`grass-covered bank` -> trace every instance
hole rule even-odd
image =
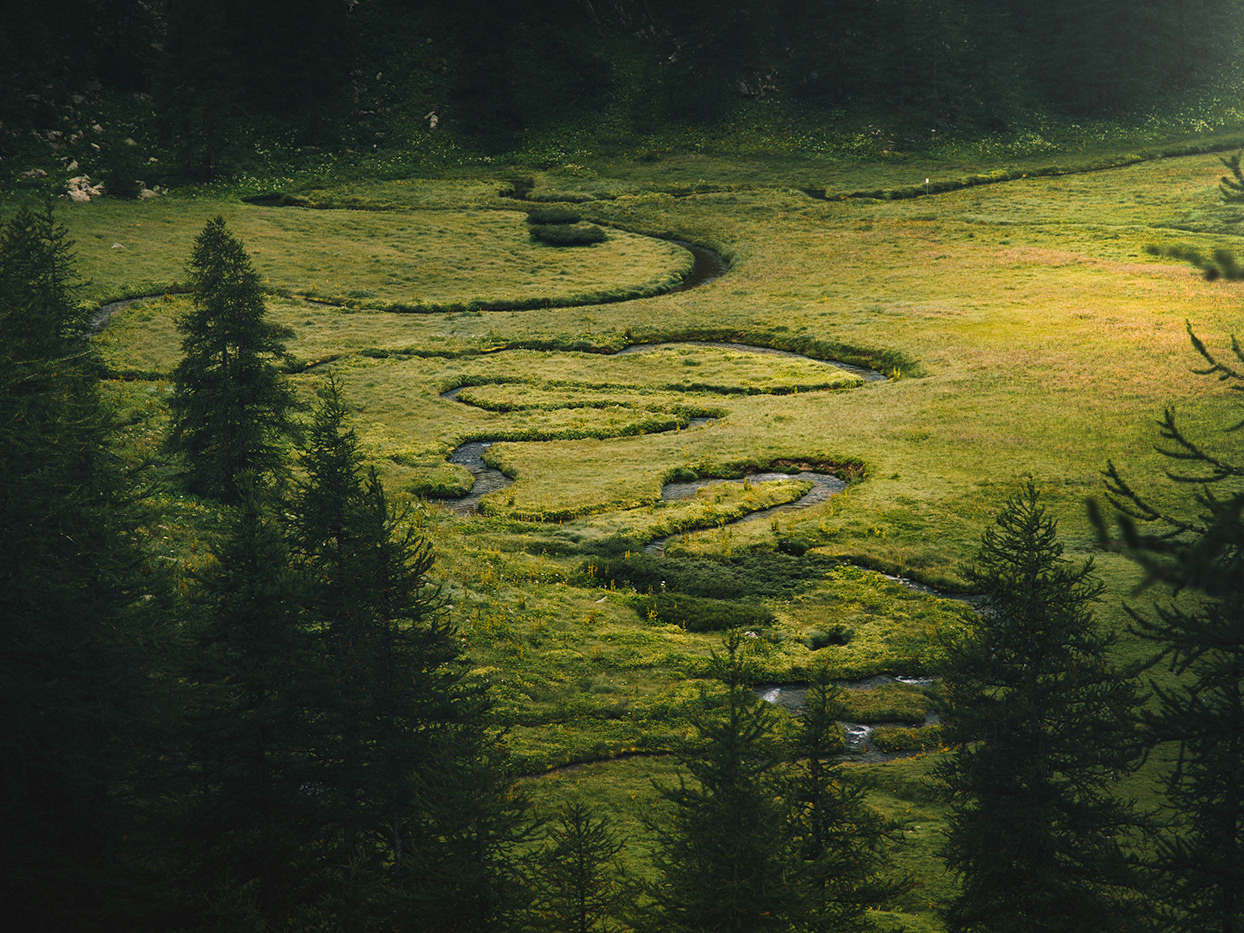
[[[1195,377],[1184,321],[1217,349],[1241,326],[1235,286],[1202,281],[1193,269],[1146,254],[1147,244],[1236,245],[1235,212],[1218,201],[1218,158],[1208,153],[1090,173],[1021,178],[911,199],[821,199],[720,159],[686,158],[705,177],[702,191],[678,190],[674,164],[601,165],[585,200],[581,172],[535,172],[531,191],[565,201],[625,243],[626,257],[591,246],[576,254],[532,245],[508,190],[513,174],[321,189],[323,205],[365,204],[370,211],[313,211],[252,206],[216,196],[74,206],[59,213],[72,231],[96,301],[176,285],[188,245],[206,217],[225,212],[269,281],[272,313],[296,358],[291,378],[305,392],[329,369],[341,376],[365,451],[395,493],[460,490],[464,472],[445,459],[464,440],[498,439],[488,457],[516,481],[471,518],[457,518],[432,501],[415,513],[436,544],[453,616],[467,641],[477,676],[491,681],[516,760],[529,772],[576,762],[622,758],[549,779],[550,788],[578,781],[622,812],[650,791],[643,773],[665,765],[629,753],[664,753],[686,735],[715,635],[685,622],[714,591],[752,606],[764,679],[796,682],[824,660],[842,677],[928,671],[938,628],[956,624],[961,604],[914,592],[840,559],[953,588],[985,525],[1022,478],[1034,479],[1074,555],[1093,549],[1083,500],[1100,492],[1100,470],[1110,458],[1134,476],[1155,475],[1155,418],[1170,403],[1189,424],[1222,425],[1229,405],[1222,387]],[[126,438],[134,450],[153,450],[163,416],[161,383],[179,352],[172,322],[185,300],[174,295],[121,310],[100,338],[110,368],[135,378],[107,386],[128,419]],[[849,488],[819,507],[735,526],[727,520],[792,496],[791,481],[742,484],[680,504],[658,501],[663,480],[732,475],[799,464],[851,466]],[[732,261],[729,274],[702,289],[606,304],[558,307],[558,297],[667,274],[669,254],[654,232],[711,245]],[[933,856],[939,815],[922,785],[926,760],[878,767],[880,804],[894,814],[915,812],[909,861],[934,896],[946,883]],[[213,514],[167,487],[150,545],[187,572],[200,560]],[[519,298],[549,298],[553,307],[488,311],[509,273],[486,263],[504,251],[537,257]],[[481,307],[410,315],[385,311],[408,277],[441,289],[443,302],[480,300]],[[1109,555],[1099,561],[1111,595],[1100,611],[1115,621],[1137,578],[1132,566]],[[828,358],[873,365],[892,378],[865,385],[817,362]],[[932,929],[927,899],[908,896],[891,919],[911,929]],[[804,361],[699,345],[707,340],[804,352]],[[898,720],[929,705],[920,692],[885,699]],[[910,166],[881,163],[865,169],[897,191]],[[647,539],[674,532],[663,559],[641,557]],[[313,284],[352,306],[306,300]],[[670,343],[659,350],[617,356],[625,345]],[[462,273],[446,273],[436,257],[464,257]],[[594,571],[609,561],[628,575],[606,580]],[[660,586],[685,604],[667,617]]]

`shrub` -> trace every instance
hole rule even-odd
[[[587,224],[532,224],[531,233],[533,238],[550,245],[559,247],[589,245],[605,241],[606,237],[605,231],[598,226]]]
[[[780,552],[797,557],[803,556],[807,551],[816,546],[813,541],[805,537],[796,535],[783,537],[778,540],[777,547]]]
[[[938,724],[915,728],[889,727],[880,727],[874,730],[871,735],[872,742],[880,751],[890,753],[919,751],[939,747],[941,742],[941,728]]]
[[[811,650],[817,650],[831,646],[844,646],[848,644],[853,636],[853,631],[848,627],[841,625],[835,625],[826,630],[810,630],[803,639],[805,645]]]
[[[723,631],[731,629],[753,629],[771,626],[775,621],[774,615],[760,604],[697,597],[667,592],[654,595],[636,604],[636,610],[642,618],[657,622],[676,625],[690,632],[702,632]]]
[[[582,564],[579,569],[601,585],[629,585],[641,593],[673,592],[723,599],[741,599],[751,597],[784,597],[813,585],[823,571],[832,566],[832,561],[817,557],[798,558],[781,553],[760,551],[722,560],[701,560],[655,556],[640,552],[625,556],[606,556]]]
[[[580,213],[571,208],[560,205],[550,205],[533,208],[528,214],[527,220],[530,225],[565,225],[578,224],[582,219]]]

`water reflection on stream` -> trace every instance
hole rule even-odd
[[[878,761],[911,755],[916,752],[883,752],[872,741],[873,732],[879,728],[915,728],[938,724],[940,720],[936,712],[927,711],[922,722],[902,721],[871,723],[839,721],[844,733],[845,750],[844,759],[856,761]],[[764,701],[798,715],[805,707],[805,698],[808,688],[807,684],[787,684],[783,685],[764,685],[754,688],[757,695]],[[867,690],[887,685],[903,685],[917,687],[928,687],[936,681],[930,677],[911,677],[882,674],[855,681],[838,681],[837,685],[847,691]]]

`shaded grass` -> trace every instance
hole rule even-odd
[[[475,307],[543,307],[559,304],[609,301],[659,292],[677,284],[692,265],[692,257],[678,246],[616,230],[588,249],[562,250],[531,241],[522,211],[445,209],[430,211],[388,212],[261,207],[240,202],[163,199],[132,205],[103,199],[72,207],[59,215],[76,243],[80,272],[92,283],[89,295],[101,301],[180,289],[193,239],[209,218],[220,213],[247,248],[268,292],[312,297],[338,305],[399,310],[468,310]]]

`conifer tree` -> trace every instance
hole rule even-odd
[[[75,300],[71,244],[49,210],[38,215],[23,209],[0,228],[0,710],[0,915],[15,929],[107,928],[139,895],[131,886],[137,854],[126,849],[125,837],[136,833],[127,789],[143,756],[149,655],[144,647],[147,621],[139,610],[156,585],[144,581],[125,478],[108,449],[112,422],[99,393],[99,364],[86,339],[88,321]]]
[[[724,655],[713,654],[713,671],[724,690],[720,715],[703,714],[695,723],[699,746],[681,759],[692,780],[681,777],[677,785],[657,787],[668,805],[660,820],[649,821],[658,841],[653,860],[656,878],[650,889],[656,913],[664,929],[716,933],[789,929],[789,915],[796,901],[790,825],[777,770],[781,757],[771,738],[772,714],[750,688],[742,633],[733,629],[726,638]]]
[[[534,929],[558,933],[607,933],[621,928],[619,918],[633,892],[627,872],[619,857],[626,846],[604,817],[597,816],[581,801],[576,798],[563,806],[558,822],[549,828],[545,846],[538,855],[531,879],[534,893],[532,909]]]
[[[482,688],[462,688],[455,702],[459,709],[457,721],[437,744],[420,770],[420,806],[424,809],[403,866],[402,900],[410,926],[433,933],[505,933],[516,928],[528,907],[531,884],[522,864],[534,845],[539,823],[532,817],[529,797],[514,782],[499,735],[486,723],[491,704]]]
[[[1220,189],[1222,200],[1226,203],[1239,203],[1244,202],[1244,170],[1241,166],[1241,152],[1219,161],[1230,171],[1231,177],[1223,176],[1220,180]]]
[[[286,351],[268,322],[261,283],[241,242],[230,234],[222,216],[207,223],[197,238],[188,267],[194,307],[177,324],[182,340],[183,358],[174,370],[169,448],[184,456],[187,484],[192,492],[235,504],[241,497],[240,479],[247,475],[266,481],[283,476],[286,463],[284,442],[293,429],[291,415],[295,402],[292,390],[283,382],[275,363]]]
[[[1107,659],[1115,638],[1095,621],[1091,608],[1102,592],[1090,561],[1077,565],[1063,558],[1055,521],[1047,515],[1031,482],[1008,501],[984,536],[976,565],[968,569],[968,580],[987,602],[973,626],[947,646],[949,659],[942,683],[944,734],[954,750],[938,768],[951,809],[945,857],[963,884],[945,913],[951,931],[1098,931],[1107,916],[1113,930],[1139,928],[1143,918],[1134,889],[1135,877],[1122,845],[1128,829],[1138,824],[1132,804],[1116,797],[1115,783],[1130,770],[1140,751],[1132,723],[1138,698],[1134,669],[1115,669]]]
[[[304,684],[314,679],[314,660],[300,610],[307,582],[293,565],[281,528],[268,512],[257,490],[250,488],[230,516],[227,534],[215,549],[215,564],[203,579],[200,593],[207,615],[206,633],[190,671],[199,685],[198,710],[190,719],[192,775],[189,811],[184,821],[183,844],[190,857],[195,900],[188,909],[213,916],[216,923],[237,926],[253,921],[275,929],[293,924],[324,882],[311,851],[315,827],[314,799],[306,791],[312,772],[308,692]]]
[[[317,697],[317,800],[325,833],[320,847],[342,881],[339,910],[356,916],[374,910],[423,930],[499,930],[521,905],[513,870],[515,848],[530,836],[526,800],[503,769],[492,734],[484,722],[489,708],[485,691],[465,683],[458,635],[441,609],[439,590],[430,580],[433,550],[405,510],[392,508],[374,470],[365,470],[338,383],[330,379],[321,392],[302,461],[304,476],[293,499],[293,539],[312,579],[308,611],[320,654]]]
[[[1244,930],[1244,730],[1244,465],[1232,440],[1244,421],[1227,427],[1219,439],[1197,439],[1187,434],[1169,408],[1161,425],[1162,451],[1174,464],[1166,476],[1194,494],[1184,509],[1163,507],[1131,486],[1111,463],[1106,470],[1108,499],[1116,509],[1121,539],[1111,542],[1147,570],[1149,582],[1165,583],[1170,597],[1155,600],[1151,613],[1130,608],[1136,631],[1157,647],[1153,663],[1163,665],[1177,677],[1175,685],[1155,685],[1157,704],[1146,712],[1145,721],[1154,743],[1168,743],[1177,749],[1175,764],[1165,779],[1170,825],[1159,841],[1153,867],[1158,871],[1170,930],[1239,933]],[[1237,390],[1244,388],[1244,371],[1215,357],[1189,329],[1193,344],[1207,366],[1198,373],[1226,380]],[[1237,362],[1244,362],[1244,353],[1233,339],[1232,350]],[[1094,511],[1102,538],[1108,540],[1102,516]]]
[[[841,688],[836,687],[824,666],[817,667],[807,693],[792,751],[795,760],[786,792],[794,810],[799,897],[794,929],[811,933],[836,933],[872,929],[865,912],[905,889],[907,882],[885,877],[890,846],[896,841],[897,828],[866,804],[867,785],[851,778],[835,760],[842,748],[842,734],[837,722],[843,718]]]

